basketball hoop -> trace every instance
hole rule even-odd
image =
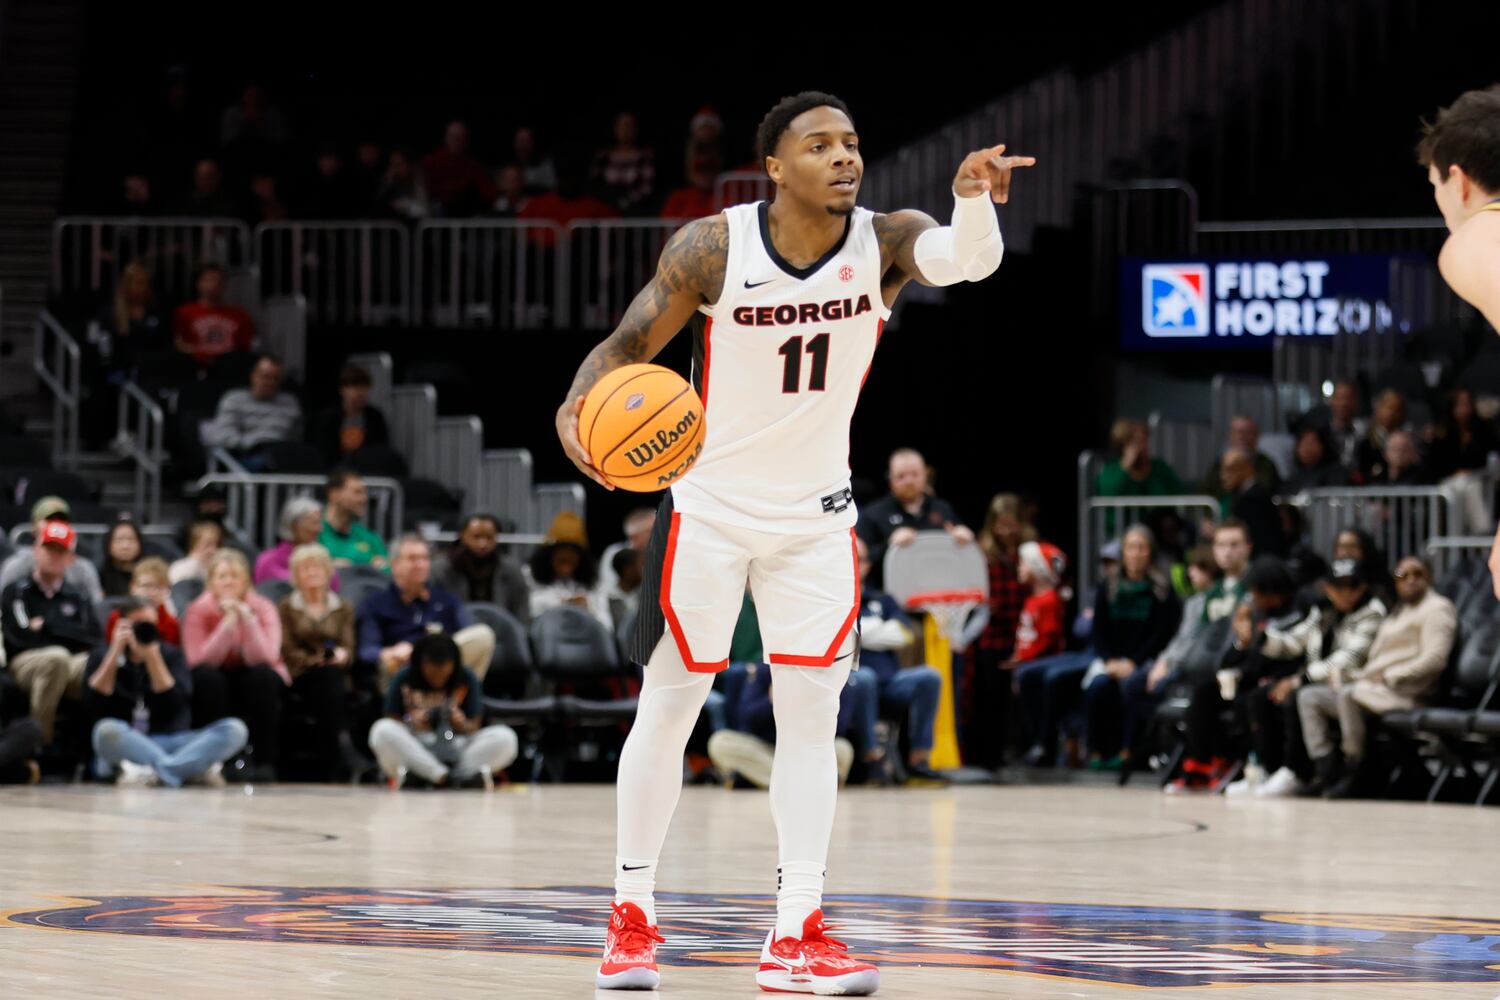
[[[936,625],[951,647],[957,649],[970,613],[987,599],[985,593],[978,589],[958,589],[954,590],[930,591],[910,595],[905,603],[910,610],[923,612],[932,617]]]

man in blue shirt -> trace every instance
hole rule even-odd
[[[495,647],[495,635],[487,625],[474,623],[466,607],[457,597],[431,583],[431,558],[429,544],[418,535],[405,535],[397,542],[392,567],[392,585],[366,598],[357,611],[359,660],[376,665],[382,690],[394,675],[409,663],[414,643],[430,634],[443,633],[451,636],[459,647],[462,663],[482,681]]]

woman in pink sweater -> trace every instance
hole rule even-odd
[[[282,630],[277,606],[251,589],[249,566],[243,554],[231,549],[221,549],[209,562],[207,590],[189,605],[182,620],[183,651],[193,670],[194,726],[201,726],[228,716],[240,717],[251,731],[247,752],[253,763],[252,779],[275,780],[282,697],[291,679],[281,657]]]

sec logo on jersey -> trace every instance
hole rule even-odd
[[[1208,266],[1199,264],[1157,264],[1143,267],[1143,331],[1149,338],[1206,337],[1209,333],[1208,310]]]

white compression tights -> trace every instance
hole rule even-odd
[[[777,743],[770,790],[771,806],[778,833],[781,874],[778,896],[778,936],[800,936],[805,917],[821,905],[823,874],[836,806],[837,770],[834,742],[839,699],[854,657],[846,655],[829,668],[772,666],[773,705],[777,727]],[[658,858],[680,796],[684,750],[713,682],[713,675],[688,672],[670,635],[663,637],[647,666],[635,721],[621,754],[617,783],[616,902],[636,902],[655,923],[653,892]]]

